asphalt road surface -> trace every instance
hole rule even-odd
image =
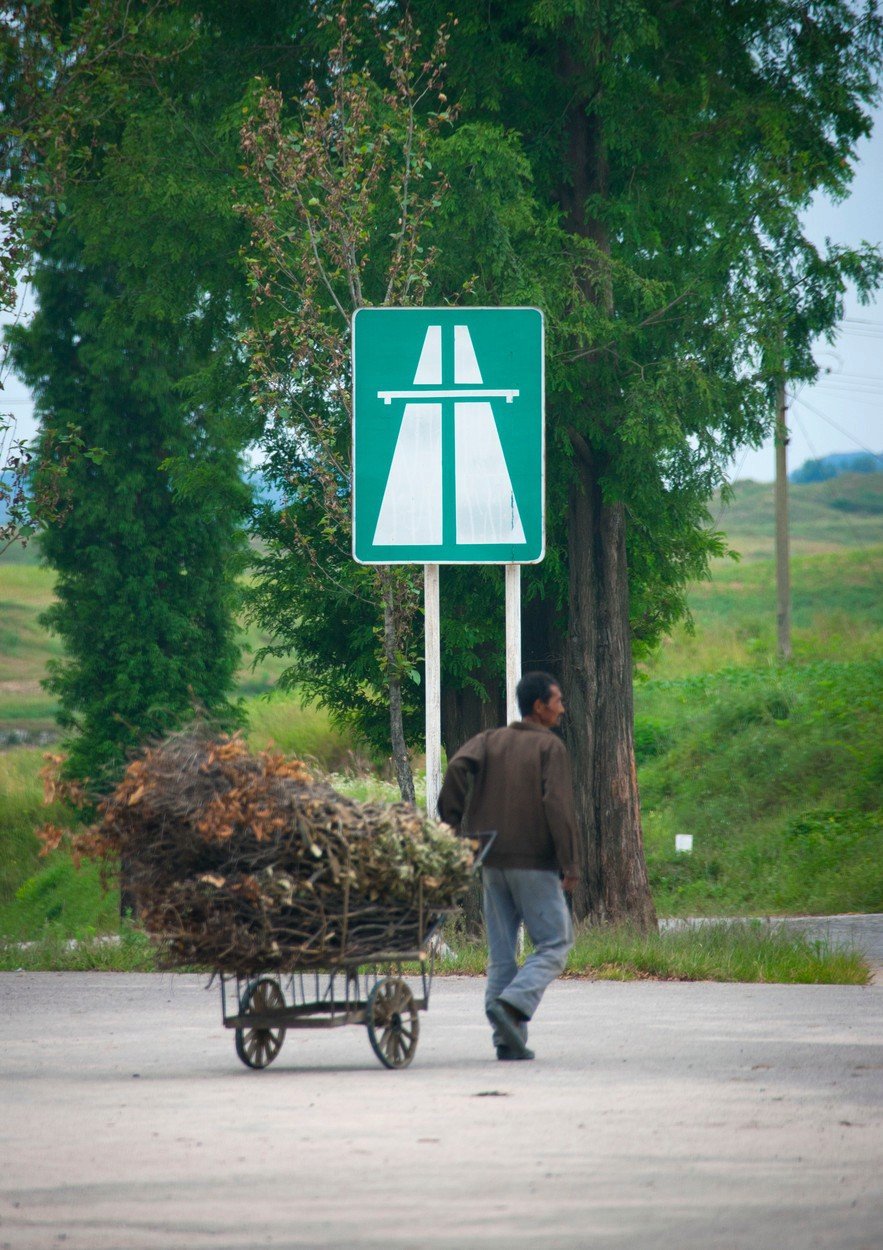
[[[531,1031],[534,1063],[496,1062],[482,1014],[481,980],[437,979],[412,1067],[390,1072],[378,1065],[362,1027],[289,1032],[277,1061],[265,1071],[249,1071],[236,1058],[232,1034],[221,1027],[217,992],[193,976],[86,974],[0,974],[0,1250],[242,1250],[254,1247],[439,1250],[881,1250],[883,1238],[883,988],[562,982],[551,987]]]

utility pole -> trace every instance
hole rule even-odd
[[[787,661],[791,659],[791,618],[788,508],[787,455],[788,435],[785,378],[783,373],[777,391],[775,433],[776,472],[775,483],[775,525],[777,608],[777,653],[780,660]]]

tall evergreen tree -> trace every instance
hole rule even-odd
[[[249,495],[242,483],[241,451],[254,432],[236,315],[246,304],[246,286],[237,258],[246,236],[233,207],[239,160],[236,108],[258,68],[301,81],[308,49],[300,39],[300,4],[267,3],[257,13],[211,0],[134,7],[114,0],[85,5],[48,1],[25,11],[4,47],[8,114],[17,124],[6,129],[7,185],[19,189],[29,209],[37,316],[12,336],[16,366],[35,391],[40,421],[38,483],[48,476],[59,455],[58,435],[73,421],[84,446],[102,448],[104,457],[82,458],[64,479],[64,523],[49,527],[41,549],[58,576],[58,601],[45,618],[62,639],[66,653],[49,677],[68,729],[69,772],[102,785],[131,745],[176,723],[196,705],[228,720],[234,713],[228,700],[238,659],[232,594],[244,547],[243,523]]]
[[[179,723],[198,707],[227,722],[236,714],[229,700],[239,656],[232,618],[235,573],[243,543],[241,523],[247,493],[240,480],[238,451],[224,423],[208,409],[194,408],[184,415],[179,385],[205,364],[213,348],[210,326],[182,341],[170,326],[118,315],[120,288],[112,267],[84,266],[81,246],[68,228],[60,228],[35,275],[38,310],[29,328],[14,332],[12,342],[16,368],[33,389],[40,421],[37,479],[52,472],[56,432],[73,422],[102,454],[77,458],[63,479],[65,520],[45,529],[42,554],[56,572],[56,600],[42,618],[64,643],[64,658],[51,663],[47,687],[59,697],[61,724],[68,729],[69,773],[100,788],[111,778],[130,747]],[[203,485],[181,494],[175,477],[188,459],[199,463]]]

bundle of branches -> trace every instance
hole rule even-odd
[[[158,941],[166,966],[196,963],[231,972],[321,967],[386,953],[418,950],[430,925],[461,896],[469,883],[476,846],[403,803],[390,805],[359,803],[314,780],[301,762],[268,752],[253,756],[239,737],[217,737],[198,727],[170,736],[131,762],[119,787],[100,804],[100,820],[71,841],[74,852],[120,864],[144,926]]]

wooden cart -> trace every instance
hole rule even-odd
[[[419,1039],[419,1013],[428,1009],[435,959],[436,935],[447,913],[424,913],[422,891],[415,903],[414,949],[383,951],[348,959],[344,956],[326,967],[265,971],[251,975],[220,973],[223,1026],[235,1030],[236,1052],[246,1067],[264,1069],[278,1056],[288,1029],[325,1029],[364,1024],[373,1050],[385,1068],[405,1068],[413,1059]],[[481,848],[475,858],[475,872],[483,862],[497,834],[492,832],[476,835]]]

